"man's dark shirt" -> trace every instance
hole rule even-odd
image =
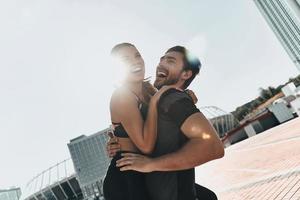
[[[184,92],[179,91],[175,89],[170,89],[162,95],[158,104],[158,132],[156,145],[152,154],[152,157],[157,157],[177,151],[185,144],[188,139],[181,131],[181,126],[188,117],[199,111],[195,106],[189,95]],[[195,176],[194,167],[188,170],[165,172],[158,172],[146,173],[146,182],[149,193],[151,199],[156,200],[195,200]]]

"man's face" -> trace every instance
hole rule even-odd
[[[156,79],[154,83],[154,86],[158,89],[165,85],[172,85],[177,83],[180,79],[180,77],[183,71],[184,64],[183,59],[183,55],[178,52],[172,51],[167,53],[162,57],[161,58],[156,70]]]

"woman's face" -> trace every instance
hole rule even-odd
[[[118,58],[121,64],[120,68],[121,67],[125,67],[125,81],[132,82],[138,82],[144,80],[145,70],[144,60],[143,59],[140,54],[136,48],[131,46],[127,46],[120,49],[118,53]],[[122,71],[124,70],[124,69],[119,70]]]

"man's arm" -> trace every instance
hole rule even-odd
[[[111,133],[110,132],[109,139],[106,144],[106,153],[109,158],[111,158],[115,156],[118,151],[121,151],[121,146],[118,142],[118,138],[116,137]]]
[[[181,127],[182,132],[187,136],[189,140],[186,143],[182,148],[175,152],[171,153],[155,158],[151,159],[145,156],[128,153],[123,154],[124,158],[117,161],[117,166],[122,167],[121,169],[122,171],[129,170],[134,170],[143,172],[162,171],[171,171],[188,169],[205,163],[212,160],[220,158],[224,156],[224,149],[222,144],[215,130],[210,123],[202,113],[196,112],[188,117],[183,123]]]
[[[151,165],[152,171],[165,171],[182,170],[192,168],[205,163],[212,160],[220,158],[224,156],[224,150],[223,145],[220,140],[215,130],[210,123],[202,113],[198,112],[188,117],[182,125],[181,128],[182,131],[189,139],[183,147],[177,151],[173,153],[167,154],[160,157],[154,159]]]

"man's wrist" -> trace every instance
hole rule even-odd
[[[148,164],[148,168],[150,172],[158,171],[158,166],[157,159],[156,158],[152,158],[150,162]]]

